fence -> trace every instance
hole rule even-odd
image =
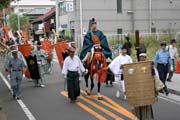
[[[162,41],[167,41],[165,42],[169,43],[171,39],[175,38],[178,42],[179,44],[180,40],[180,32],[176,32],[178,33],[140,33],[140,42],[144,44],[149,52],[151,54],[149,59],[152,59],[156,50],[159,48],[159,43]],[[120,50],[120,48],[126,41],[125,36],[127,36],[127,34],[106,34],[107,39],[110,49],[111,49],[114,56],[115,57],[119,54]],[[135,39],[135,34],[129,34],[131,45],[132,43],[133,48],[132,48],[134,53],[133,54],[132,56],[135,57]],[[77,42],[77,47],[81,50],[83,43],[84,42],[80,40],[80,36],[78,36],[77,39],[76,44]]]

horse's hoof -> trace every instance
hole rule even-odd
[[[85,91],[87,95],[91,95],[91,92],[87,90]]]
[[[102,100],[103,99],[101,94],[99,92],[98,94],[98,100]]]
[[[102,95],[101,97],[98,97],[98,100],[102,100],[103,99]]]

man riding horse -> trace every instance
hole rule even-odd
[[[97,24],[94,18],[93,17],[90,23],[91,25],[90,31],[85,35],[82,50],[80,56],[80,58],[84,64],[84,66],[88,69],[90,73],[85,76],[86,86],[86,91],[88,95],[90,95],[92,90],[93,90],[94,86],[94,84],[93,79],[96,78],[98,79],[98,98],[101,98],[100,89],[100,83],[105,81],[106,79],[106,77],[104,77],[104,81],[101,76],[106,76],[102,68],[106,67],[106,62],[104,62],[104,61],[113,59],[112,58],[112,53],[108,45],[108,43],[106,37],[103,33],[103,32],[97,29]],[[88,80],[90,74],[91,76],[91,87],[89,92],[88,85]],[[102,74],[104,75],[96,77],[95,76]],[[101,66],[97,67],[98,63]],[[98,56],[102,56],[100,57],[98,59]]]

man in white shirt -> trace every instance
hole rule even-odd
[[[78,57],[78,56],[75,55],[75,48],[71,46],[71,47],[68,48],[69,56],[67,57],[66,58],[64,62],[62,73],[63,74],[65,79],[67,79],[67,83],[68,95],[69,99],[70,97],[71,102],[76,102],[77,100],[77,98],[80,94],[79,77],[80,75],[84,74],[86,70],[85,69],[83,65]]]
[[[124,45],[121,49],[121,52],[119,56],[117,57],[109,64],[108,68],[110,68],[110,70],[114,73],[115,77],[115,82],[117,83],[116,86],[117,84],[117,88],[116,97],[119,98],[120,96],[120,92],[124,94],[125,93],[125,89],[124,80],[123,76],[122,65],[131,63],[133,62],[131,57],[128,55],[127,54],[127,49]],[[126,98],[126,96],[124,95],[125,100]]]
[[[167,49],[169,50],[170,56],[172,60],[173,64],[173,66],[174,70],[172,71],[169,70],[169,74],[167,80],[167,81],[171,82],[172,80],[173,75],[175,68],[175,59],[179,62],[180,61],[178,55],[178,51],[176,46],[176,42],[177,43],[175,39],[172,39],[170,43],[171,43],[168,47]]]

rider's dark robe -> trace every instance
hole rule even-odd
[[[102,31],[96,30],[98,31],[93,31],[93,34],[97,36],[99,38],[101,47],[103,48],[103,54],[104,54],[106,58],[112,58],[112,53],[108,45],[108,43],[106,37],[103,33]],[[92,34],[91,32],[87,32],[87,33],[84,38],[83,47],[81,52],[80,57],[81,60],[85,58],[86,54],[90,51],[94,44],[92,40]]]

